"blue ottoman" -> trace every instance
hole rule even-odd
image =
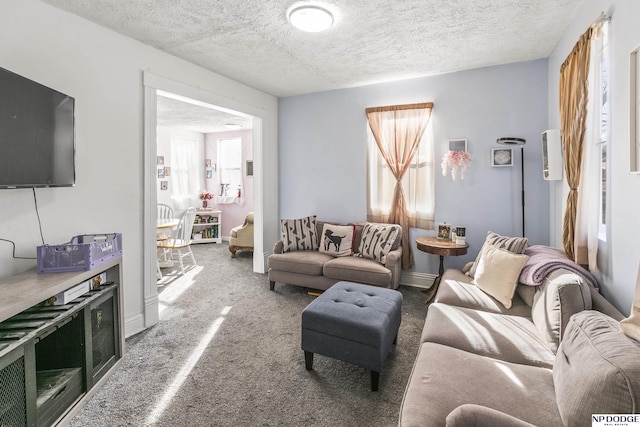
[[[316,353],[369,369],[371,373],[371,391],[378,390],[379,375],[384,361],[392,345],[397,343],[397,335],[401,320],[401,308],[403,297],[401,293],[395,290],[348,282],[338,282],[309,304],[302,312],[302,349],[305,355],[306,370],[313,370],[313,355]]]

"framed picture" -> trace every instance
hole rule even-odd
[[[160,191],[161,189],[163,191],[168,190],[168,181],[161,181],[160,184]]]
[[[158,168],[157,172],[158,176],[158,178],[165,178],[165,169],[163,168]]]
[[[157,156],[157,165],[164,165],[164,156]]]
[[[449,142],[449,151],[467,151],[467,140],[465,139],[450,139]]]
[[[491,150],[491,167],[508,167],[513,166],[513,148],[495,148]]]
[[[205,162],[205,167],[207,168],[211,168],[212,164],[211,159],[206,159]]]
[[[206,170],[206,179],[212,179],[212,170],[208,169],[210,170]]]
[[[438,230],[437,239],[444,240],[450,240],[451,225],[449,224],[442,224],[442,223],[438,225]]]
[[[170,176],[171,168],[169,166],[165,166],[164,169],[164,173],[165,177],[166,177]]]
[[[246,163],[246,175],[249,176],[253,176],[253,161],[251,160],[247,160]]]

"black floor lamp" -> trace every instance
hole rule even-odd
[[[522,236],[525,237],[525,198],[524,175],[524,145],[526,144],[526,140],[521,138],[509,137],[503,137],[497,139],[497,144],[508,145],[516,145],[520,146],[521,150],[521,175],[522,197]]]

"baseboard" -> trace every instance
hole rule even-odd
[[[140,332],[146,329],[144,325],[145,323],[143,314],[138,314],[126,319],[125,320],[125,328],[124,326],[125,339]]]
[[[151,327],[159,322],[159,306],[158,295],[156,294],[151,297],[145,299],[145,309],[144,313],[145,317],[144,321],[145,325],[145,328]]]
[[[438,276],[433,274],[416,272],[402,272],[400,279],[400,284],[407,286],[415,287],[420,288],[430,288],[433,284],[435,280]]]

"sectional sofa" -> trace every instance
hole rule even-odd
[[[404,395],[399,416],[399,426],[591,426],[591,414],[627,414],[640,412],[640,343],[620,333],[618,322],[624,317],[600,293],[572,269],[557,268],[546,275],[539,286],[518,284],[508,302],[503,295],[492,296],[475,283],[475,277],[453,268],[445,271],[434,301],[428,309],[416,359]],[[500,268],[500,275],[509,269]]]

